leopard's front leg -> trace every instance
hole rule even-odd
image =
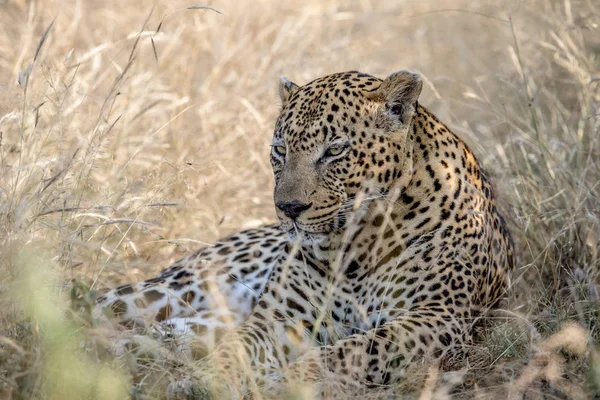
[[[228,333],[208,359],[204,360],[197,376],[200,380],[200,386],[209,386],[218,398],[236,398],[250,393],[273,394],[280,392],[279,388],[272,393],[273,381],[280,383],[289,364],[318,344],[315,329],[319,331],[320,326],[315,327],[320,310],[326,309],[327,296],[320,295],[305,284],[305,276],[318,273],[301,265],[288,268],[276,268],[267,286],[248,320],[235,331]]]
[[[272,382],[280,382],[289,364],[300,355],[313,348],[316,343],[313,339],[312,330],[308,325],[315,322],[308,319],[291,319],[276,308],[271,308],[260,304],[248,321],[237,330],[226,335],[208,361],[202,364],[212,367],[211,376],[213,381],[219,384],[212,388],[219,394],[230,398],[234,394],[245,395],[249,393],[259,393],[272,392],[269,388],[273,387]]]
[[[407,370],[427,362],[436,363],[452,349],[460,348],[468,339],[467,320],[455,318],[451,312],[437,309],[420,308],[371,330],[364,334],[356,334],[340,340],[332,345],[312,349],[290,366],[285,379],[290,386],[314,384],[317,397],[332,398],[346,398],[364,393],[374,389],[381,390],[397,382],[406,375]]]

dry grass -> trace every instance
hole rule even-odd
[[[187,252],[232,231],[274,220],[268,148],[274,116],[278,110],[274,84],[281,73],[300,83],[331,72],[355,69],[381,76],[404,66],[422,71],[427,83],[421,100],[471,145],[494,182],[517,242],[520,257],[513,290],[504,309],[488,320],[471,352],[453,366],[463,370],[460,376],[430,371],[420,398],[466,397],[481,398],[560,396],[583,398],[600,393],[600,362],[593,350],[600,337],[598,322],[598,276],[600,257],[600,7],[592,0],[474,2],[457,0],[410,2],[358,0],[339,5],[332,1],[230,1],[206,2],[223,14],[207,9],[184,9],[194,3],[165,1],[144,5],[135,1],[1,2],[0,27],[0,398],[124,398],[131,382],[148,382],[150,372],[168,380],[172,371],[151,366],[131,372],[124,360],[110,358],[82,345],[94,333],[66,312],[73,280],[88,283],[94,290],[150,276]]]

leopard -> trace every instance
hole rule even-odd
[[[471,344],[474,321],[494,308],[506,297],[515,263],[514,244],[488,178],[468,145],[418,101],[424,84],[420,73],[400,69],[383,79],[356,71],[330,74],[300,86],[282,76],[278,86],[281,107],[275,123],[270,155],[274,178],[274,206],[279,223],[235,233],[174,263],[155,278],[115,288],[97,298],[96,314],[109,313],[123,327],[145,318],[189,335],[208,349],[202,365],[214,365],[197,376],[196,384],[210,389],[215,398],[251,398],[257,394],[278,398],[297,382],[307,383],[316,398],[350,398],[384,388],[391,388],[409,377],[413,366],[434,365]]]

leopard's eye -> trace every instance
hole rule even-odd
[[[285,146],[275,145],[277,146],[273,146],[273,151],[278,155],[283,157],[286,155],[286,151],[287,151]]]
[[[345,150],[349,148],[349,143],[344,143],[342,144],[337,144],[333,145],[326,150],[324,156],[323,154],[323,159],[325,159],[339,156],[345,152]]]
[[[325,154],[327,156],[337,156],[341,154],[343,152],[344,148],[345,147],[332,147],[328,149]]]

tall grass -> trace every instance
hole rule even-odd
[[[370,1],[254,1],[251,6],[227,0],[205,3],[221,13],[180,1],[141,5],[137,2],[9,2],[3,4],[0,19],[0,392],[2,398],[124,398],[132,381],[162,394],[159,382],[178,378],[178,369],[151,363],[140,369],[125,359],[107,356],[92,345],[100,330],[77,313],[68,313],[68,294],[83,283],[92,291],[149,277],[184,254],[232,231],[273,221],[272,182],[267,152],[274,118],[277,112],[276,77],[284,74],[299,84],[330,72],[355,69],[381,76],[404,66],[422,71],[427,83],[421,100],[473,148],[494,183],[517,243],[519,260],[510,298],[480,334],[466,360],[455,362],[462,375],[426,374],[422,395],[490,398],[563,392],[576,399],[597,392],[600,366],[593,350],[598,341],[598,290],[600,227],[600,7],[591,0],[477,2],[443,0],[418,2]],[[575,356],[554,356],[560,346]],[[584,347],[570,347],[574,337]]]

